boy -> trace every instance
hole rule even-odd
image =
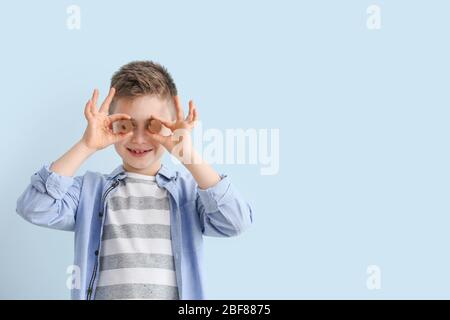
[[[92,98],[87,102],[84,112],[88,124],[82,138],[67,152],[57,160],[44,166],[31,177],[31,183],[17,201],[17,213],[32,224],[75,232],[75,250],[74,265],[79,267],[80,287],[71,290],[72,299],[203,299],[202,236],[235,237],[252,224],[252,210],[224,174],[220,175],[196,153],[192,145],[190,133],[199,117],[193,101],[189,101],[189,113],[185,118],[173,79],[164,67],[151,61],[136,61],[123,66],[112,76],[110,92],[98,110],[98,90],[94,90]],[[88,157],[112,144],[124,163],[108,175],[88,171],[82,176],[73,177],[77,170]],[[174,171],[161,164],[161,158],[166,150],[179,159],[187,169],[187,174]]]

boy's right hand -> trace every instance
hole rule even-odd
[[[85,146],[94,151],[100,150],[112,144],[116,143],[129,137],[133,134],[133,130],[127,133],[114,133],[112,130],[112,123],[119,120],[132,118],[126,114],[118,114],[108,115],[111,102],[115,93],[115,89],[111,88],[109,93],[102,104],[99,111],[96,106],[99,93],[97,89],[94,90],[92,97],[87,103],[84,112],[86,118],[88,122],[88,125],[82,137],[81,141]]]

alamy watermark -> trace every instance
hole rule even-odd
[[[366,270],[366,272],[368,276],[366,280],[366,286],[368,290],[380,290],[381,288],[381,268],[377,265],[369,265]]]
[[[369,30],[377,30],[381,29],[381,9],[379,5],[371,5],[365,10],[368,15],[366,22],[366,25]]]
[[[66,270],[66,273],[69,274],[69,275],[66,281],[66,287],[71,290],[74,289],[80,289],[81,287],[81,270],[79,266],[75,265],[69,265]]]
[[[245,129],[239,128],[230,128],[222,130],[211,128],[204,130],[201,121],[197,121],[195,128],[192,133],[192,141],[188,141],[193,144],[197,153],[201,154],[201,158],[212,164],[241,165],[260,165],[260,175],[275,175],[279,173],[280,159],[280,130],[276,128],[266,129],[268,128],[261,129],[249,128]],[[190,155],[182,152],[183,148],[182,142],[188,140],[182,139],[176,149],[171,152],[177,156],[172,158],[174,162],[178,162],[178,159],[182,159],[183,163],[193,163]],[[185,130],[179,129],[174,131],[172,136],[174,140],[179,141],[179,136],[185,136]]]
[[[66,25],[69,30],[80,30],[81,26],[81,10],[79,6],[77,5],[71,5],[66,8],[67,17],[66,21]]]

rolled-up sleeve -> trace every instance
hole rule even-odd
[[[220,176],[221,180],[215,185],[206,189],[197,188],[197,195],[196,204],[200,219],[203,234],[208,236],[223,237],[229,237],[238,235],[248,229],[253,222],[253,215],[251,207],[242,197],[238,191],[234,187],[227,175],[223,174]]]
[[[54,172],[50,171],[51,164],[46,164],[41,169],[31,176],[31,181],[17,201],[16,212],[26,220],[34,224],[46,227],[63,230],[73,231],[75,226],[76,213],[80,196],[83,179],[83,176],[72,177],[62,176]]]

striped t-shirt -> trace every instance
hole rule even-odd
[[[100,270],[95,299],[178,299],[178,293],[171,242],[169,201],[167,191],[156,184],[155,177],[135,173],[127,172],[127,176],[121,182],[114,193],[108,200],[100,256]]]

